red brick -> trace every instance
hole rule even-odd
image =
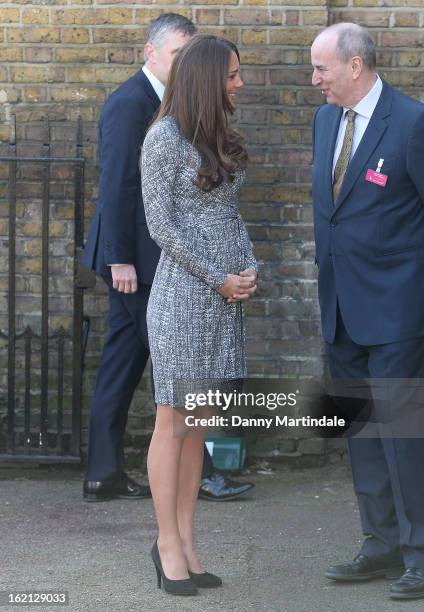
[[[385,47],[415,47],[422,48],[424,44],[424,35],[421,30],[421,32],[408,32],[399,31],[395,32],[382,32],[380,40],[380,46]]]
[[[220,9],[211,9],[204,8],[200,9],[195,9],[195,20],[196,24],[202,25],[206,24],[210,25],[214,24],[218,25],[220,21]]]
[[[419,27],[419,15],[417,12],[405,11],[400,12],[396,12],[394,15],[394,25],[400,27]]]
[[[287,10],[283,12],[283,23],[287,25],[299,25],[299,20],[300,12],[296,10]]]
[[[332,13],[331,20],[332,23],[337,23],[343,21],[354,22],[357,24],[367,28],[374,27],[388,27],[390,15],[388,11],[366,11],[352,10],[350,11],[336,11]]]
[[[111,48],[107,50],[107,59],[110,63],[129,64],[134,63],[134,49],[131,47],[118,47],[116,48]]]
[[[229,10],[224,10],[224,21],[226,24],[239,25],[260,25],[269,24],[271,20],[269,12],[264,10],[241,9],[233,9]]]

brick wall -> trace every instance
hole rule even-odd
[[[249,373],[288,376],[311,376],[322,371],[322,353],[317,308],[310,194],[310,124],[313,111],[322,96],[310,86],[309,46],[317,32],[330,22],[351,20],[369,27],[377,43],[380,74],[395,86],[424,101],[424,0],[288,0],[283,4],[276,0],[195,0],[190,2],[81,0],[28,2],[17,0],[13,2],[0,2],[0,86],[1,118],[0,135],[3,151],[7,149],[10,114],[17,113],[18,135],[25,147],[34,147],[41,140],[39,122],[48,113],[52,119],[52,134],[59,147],[72,140],[77,116],[83,117],[85,154],[88,161],[86,180],[86,216],[92,217],[97,192],[96,125],[101,105],[115,87],[139,69],[143,54],[144,29],[147,23],[162,12],[172,10],[192,18],[202,31],[220,34],[236,42],[241,50],[245,86],[237,112],[240,126],[247,138],[251,160],[247,183],[243,192],[243,210],[261,267],[261,283],[258,295],[247,307]],[[92,320],[86,363],[85,412],[103,340],[106,307],[103,288],[99,282],[96,289],[86,293],[86,310]],[[149,399],[148,384],[144,380],[131,411],[128,444],[137,449],[143,444],[152,422],[152,405]],[[327,444],[292,440],[266,440],[260,449],[264,453],[276,448],[286,457],[324,453]],[[32,193],[33,206],[22,208],[24,218],[37,216],[37,195]],[[0,229],[3,245],[7,224],[0,218]],[[0,177],[0,197],[5,191],[5,173]],[[0,297],[4,298],[6,289],[4,279],[0,283]],[[70,265],[63,256],[63,274]],[[2,203],[1,216],[6,214]]]

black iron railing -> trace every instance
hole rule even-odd
[[[85,162],[83,154],[82,124],[80,119],[76,125],[75,156],[53,156],[50,136],[50,125],[47,118],[44,125],[45,139],[40,156],[18,156],[16,139],[16,123],[12,124],[12,134],[8,155],[0,157],[0,163],[8,166],[8,270],[7,314],[8,330],[0,330],[0,337],[7,341],[7,387],[6,434],[3,444],[0,437],[0,460],[33,460],[46,462],[69,461],[80,461],[83,353],[90,323],[83,315],[83,292],[85,287],[92,286],[93,279],[80,270],[79,257],[83,247],[84,231],[84,174]],[[33,163],[41,167],[42,188],[41,193],[41,319],[38,332],[29,325],[22,329],[17,329],[17,313],[16,309],[17,289],[16,247],[17,243],[17,185],[19,168]],[[73,219],[68,222],[73,225],[73,265],[72,324],[68,330],[61,326],[54,330],[49,324],[50,300],[49,282],[51,201],[51,164],[65,164],[73,169]],[[37,356],[37,368],[33,367],[34,356]],[[34,370],[40,371],[40,376],[34,377]],[[71,384],[65,384],[65,379],[69,379]],[[38,406],[33,406],[36,397]],[[18,408],[20,416],[18,423],[17,416]],[[17,376],[20,382],[17,386]]]

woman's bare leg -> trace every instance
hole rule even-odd
[[[171,406],[158,405],[155,426],[148,453],[147,466],[150,486],[159,530],[158,547],[164,573],[171,580],[188,578],[187,562],[183,552],[177,517],[177,499],[179,494],[180,480],[179,476],[184,438],[176,434],[175,426],[182,417]]]
[[[204,435],[196,434],[187,437],[184,441],[181,454],[179,482],[177,502],[177,512],[179,532],[181,537],[183,551],[186,559],[188,568],[195,573],[200,573],[204,571],[195,549],[194,534],[194,519],[200,484],[204,452]]]

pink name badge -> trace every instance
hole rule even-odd
[[[366,181],[376,184],[382,187],[385,187],[388,179],[388,176],[384,174],[375,171],[371,169],[368,169],[365,177]]]

